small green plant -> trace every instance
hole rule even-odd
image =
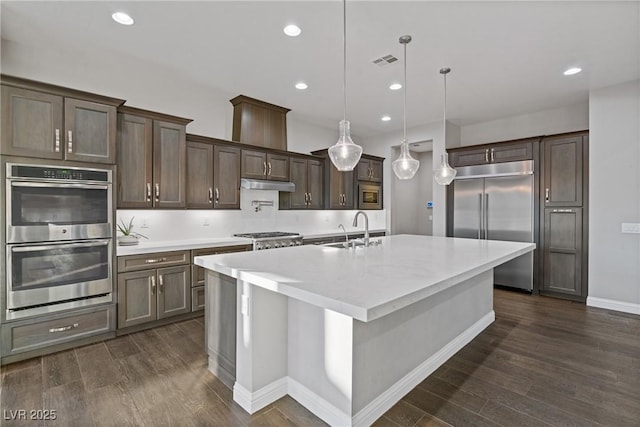
[[[121,217],[120,224],[116,224],[119,232],[120,231],[124,236],[127,236],[142,237],[146,239],[147,237],[139,233],[133,231],[134,225],[133,226],[133,221],[135,217],[132,217],[127,225]]]

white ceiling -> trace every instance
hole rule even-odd
[[[352,123],[352,131],[361,137],[402,128],[402,91],[389,91],[388,84],[402,80],[402,48],[397,37],[409,33],[413,38],[407,49],[407,119],[409,127],[442,119],[443,84],[439,69],[446,65],[453,69],[447,80],[448,100],[447,118],[459,126],[586,101],[589,90],[640,78],[640,1],[439,2],[433,1],[347,1],[348,118]],[[100,2],[84,1],[62,2],[1,1],[1,37],[24,45],[74,49],[90,72],[91,58],[107,50],[122,55],[124,65],[128,57],[138,57],[153,65],[174,70],[177,79],[187,78],[229,94],[229,98],[242,94],[290,108],[297,114],[321,125],[336,126],[342,115],[342,1],[300,1]],[[137,22],[131,27],[120,26],[110,19],[114,11],[127,11]],[[388,54],[396,55],[400,61],[382,68],[370,63],[373,59]],[[290,22],[300,25],[303,34],[295,39],[283,35],[282,28]],[[561,74],[569,66],[580,66],[583,72],[570,78]],[[303,79],[310,87],[305,91],[297,91],[293,85]],[[393,117],[388,123],[379,121],[384,113]]]

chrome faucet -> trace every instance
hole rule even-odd
[[[348,240],[348,235],[344,226],[342,225],[344,224],[339,224],[339,226],[338,227],[342,229],[344,233],[345,237],[345,243],[348,243],[349,239]]]
[[[363,242],[365,247],[369,246],[369,222],[367,213],[361,210],[357,211],[354,218],[353,225],[355,227],[357,227],[357,223],[358,217],[361,213],[364,216],[365,220],[365,230]]]

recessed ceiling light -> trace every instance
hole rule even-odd
[[[295,37],[301,34],[301,30],[297,25],[291,24],[286,26],[285,26],[283,31],[286,35],[291,37]]]
[[[113,20],[120,24],[125,25],[132,25],[134,24],[134,20],[127,14],[123,12],[117,12],[112,14],[112,16]]]
[[[389,86],[390,91],[391,90],[398,90],[402,88],[402,85],[398,83],[394,83]]]
[[[573,75],[580,73],[582,70],[582,69],[577,67],[573,67],[564,71],[564,75],[566,76]]]
[[[385,115],[381,117],[381,120],[384,121],[390,121],[391,119],[392,118],[388,115]]]
[[[300,90],[304,90],[308,88],[308,86],[307,84],[303,82],[300,82],[295,84],[295,88]]]

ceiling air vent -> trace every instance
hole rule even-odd
[[[384,66],[394,63],[395,62],[399,59],[390,54],[378,58],[374,59],[372,63],[381,67]]]

